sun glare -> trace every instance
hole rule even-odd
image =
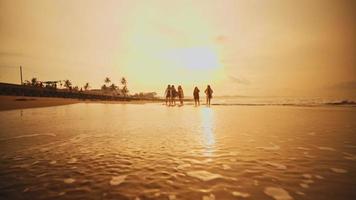
[[[191,48],[182,48],[173,50],[168,54],[168,58],[172,60],[176,66],[190,70],[214,70],[218,68],[219,66],[219,62],[217,54],[213,49],[206,47],[193,47]]]

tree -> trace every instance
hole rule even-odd
[[[71,81],[67,79],[67,80],[64,81],[64,87],[70,90],[72,89],[72,85]]]
[[[124,85],[121,91],[125,97],[127,95],[129,91],[127,87],[125,86]]]
[[[86,92],[90,87],[89,83],[87,82],[83,87]]]
[[[105,84],[101,86],[101,90],[105,92],[107,90],[107,86]]]
[[[113,82],[109,87],[111,91],[116,91],[118,89],[118,85],[117,87]]]
[[[127,81],[125,77],[122,77],[121,82],[121,83],[123,86],[121,91],[125,97],[127,95],[129,91],[127,85]]]
[[[79,91],[79,87],[78,86],[74,86],[73,89],[75,91]]]
[[[109,84],[111,81],[112,80],[108,77],[107,76],[104,80],[105,84]]]
[[[38,82],[37,78],[33,77],[31,80],[31,85],[33,86],[37,86]]]
[[[122,85],[127,85],[127,81],[125,77],[122,77],[121,82]]]

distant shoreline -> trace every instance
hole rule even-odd
[[[79,103],[99,103],[122,104],[142,104],[149,103],[162,102],[159,100],[140,100],[118,101],[110,101],[98,100],[84,99],[86,100],[78,99],[67,98],[49,97],[39,97],[17,96],[8,96],[0,95],[0,111],[8,111],[6,110],[24,109],[33,108],[48,107],[66,105],[74,104]]]

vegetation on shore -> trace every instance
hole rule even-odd
[[[21,85],[2,83],[0,83],[0,95],[32,96],[57,97],[71,98],[88,99],[111,100],[120,100],[143,99],[156,99],[156,92],[142,93],[144,92],[133,94],[134,95],[129,94],[128,83],[127,79],[124,77],[121,78],[120,83],[116,85],[109,77],[105,77],[104,82],[100,89],[91,89],[91,86],[89,82],[87,82],[81,87],[73,84],[70,80],[48,81],[41,81],[34,77],[30,80],[27,80]]]

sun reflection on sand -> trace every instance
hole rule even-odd
[[[212,155],[214,151],[215,141],[215,134],[214,136],[215,126],[214,113],[212,109],[210,108],[202,108],[201,112],[202,120],[202,134],[203,132],[202,138],[202,142],[205,148],[204,153],[205,156],[210,156]]]

